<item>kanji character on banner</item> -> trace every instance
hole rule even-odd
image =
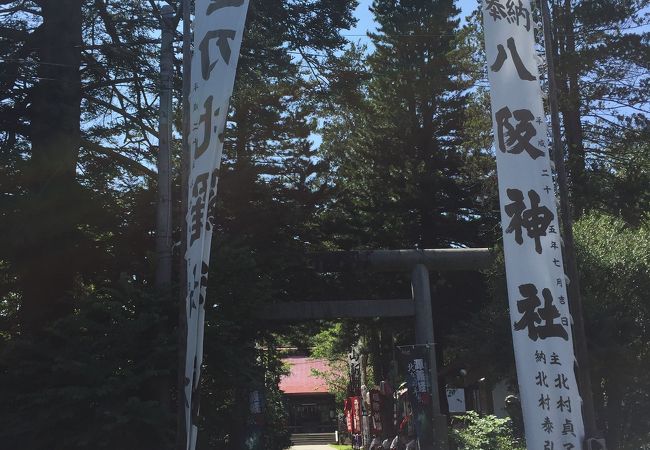
[[[544,339],[552,337],[558,337],[568,340],[568,334],[565,328],[560,324],[554,323],[554,319],[560,316],[559,312],[556,307],[552,304],[553,299],[550,290],[545,287],[542,292],[545,302],[543,308],[540,308],[541,302],[538,296],[538,290],[536,286],[532,284],[524,284],[519,286],[519,290],[524,299],[517,301],[518,310],[522,315],[521,319],[513,324],[516,331],[527,329],[529,338],[534,341],[538,339]]]
[[[533,81],[537,79],[524,65],[518,52],[514,39],[511,36],[506,42],[518,75],[520,79],[527,81]],[[496,59],[490,67],[491,70],[495,72],[499,72],[508,58],[507,53],[502,44],[497,44],[497,50],[498,54]]]
[[[497,126],[497,142],[500,152],[518,155],[525,151],[534,160],[545,155],[546,153],[533,145],[530,141],[538,134],[533,124],[534,116],[530,110],[526,109],[520,109],[513,111],[506,105],[495,113],[495,119]],[[510,121],[513,117],[517,125],[513,126]]]

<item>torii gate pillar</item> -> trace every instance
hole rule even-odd
[[[415,306],[415,331],[416,345],[427,345],[429,359],[428,364],[430,372],[432,403],[434,444],[433,449],[420,448],[422,450],[448,450],[447,420],[445,416],[441,414],[436,355],[436,350],[434,340],[434,334],[429,275],[428,269],[422,264],[416,264],[411,273],[412,293]]]

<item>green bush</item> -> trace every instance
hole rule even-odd
[[[459,450],[525,450],[525,445],[514,436],[510,418],[501,419],[492,415],[481,416],[474,411],[470,411],[465,414],[454,418],[454,423],[449,437],[453,447]]]

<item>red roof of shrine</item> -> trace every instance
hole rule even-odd
[[[290,366],[290,374],[281,378],[279,388],[286,394],[315,394],[328,393],[326,382],[322,378],[314,376],[312,370],[325,371],[330,370],[329,366],[326,360],[314,359],[307,357],[289,357],[282,359],[284,363]]]

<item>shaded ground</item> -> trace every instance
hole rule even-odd
[[[293,446],[288,450],[333,450],[333,447],[332,447],[328,445],[300,445],[298,446]]]

